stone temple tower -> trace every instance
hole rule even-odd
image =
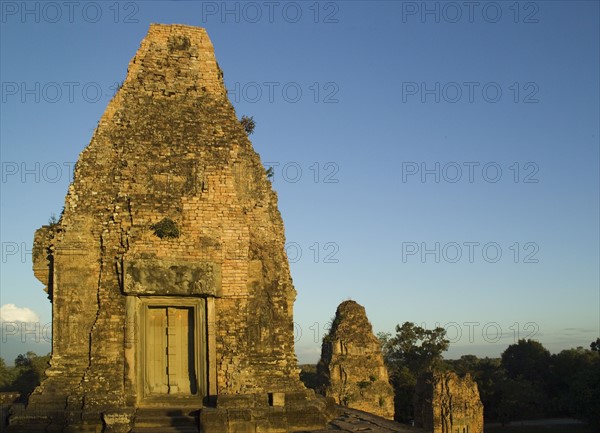
[[[48,378],[31,394],[27,408],[15,411],[10,419],[12,431],[127,432],[142,425],[144,411],[164,409],[171,414],[197,409],[196,420],[206,432],[251,431],[292,431],[322,428],[330,417],[331,403],[315,397],[300,382],[294,348],[292,311],[295,293],[284,248],[284,230],[275,192],[255,151],[228,98],[221,72],[205,29],[186,26],[154,24],[129,65],[126,80],[105,111],[87,148],[80,155],[58,224],[41,227],[35,234],[33,257],[35,276],[44,283],[53,308],[53,346]]]
[[[372,326],[367,317],[366,312],[363,306],[352,300],[348,300],[341,303],[338,307],[329,334],[323,338],[321,357],[317,367],[321,390],[323,394],[331,397],[340,405],[369,412],[393,420],[394,412],[394,393],[393,388],[390,384],[379,341],[373,333]]]

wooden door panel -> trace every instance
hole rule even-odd
[[[168,311],[168,376],[170,391],[171,394],[190,394],[194,393],[193,381],[195,381],[194,369],[193,324],[192,308],[169,308]]]
[[[147,366],[146,370],[147,374],[147,384],[149,393],[168,393],[168,383],[166,375],[167,367],[166,347],[167,339],[166,333],[167,321],[165,308],[148,308],[146,340],[147,356]]]
[[[194,315],[194,308],[188,307],[148,307],[146,315],[146,367],[146,388],[150,394],[193,395],[197,393],[196,361],[195,356],[196,351]]]

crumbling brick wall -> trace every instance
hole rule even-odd
[[[427,373],[421,376],[417,382],[415,397],[415,425],[422,428],[426,431],[434,433],[483,433],[483,408],[476,383],[469,374],[461,378],[455,372],[444,372],[442,373]]]

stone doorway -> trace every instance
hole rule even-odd
[[[145,381],[149,395],[197,395],[197,381],[195,353],[195,328],[193,307],[149,306],[146,316],[146,344]]]
[[[132,299],[138,304],[137,311],[136,337],[138,398],[139,404],[182,404],[202,402],[207,395],[209,382],[208,353],[209,339],[207,329],[207,302],[205,298],[151,296]]]

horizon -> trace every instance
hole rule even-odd
[[[38,356],[42,356],[51,355],[51,330],[52,322],[48,322],[44,324],[37,322],[5,322],[3,328],[3,334],[13,337],[25,338],[27,345],[7,339],[6,342],[3,337],[3,350],[0,356],[6,363],[7,366],[14,366],[14,361],[18,355],[25,355],[28,351],[32,351]],[[475,355],[479,359],[501,359],[502,352],[511,345],[518,343],[518,339],[513,342],[507,344],[505,348],[496,356],[490,356],[486,355],[480,356],[473,353],[467,353],[463,350],[456,349],[450,344],[448,349],[442,353],[443,359],[451,361],[458,360],[463,356]],[[589,344],[582,346],[575,346],[553,351],[544,346],[549,351],[551,355],[556,355],[563,351],[581,349],[590,350],[591,340]],[[319,362],[319,357],[308,360],[309,359],[301,360],[298,357],[298,365],[315,365]],[[18,351],[24,346],[30,349],[23,351]],[[446,355],[450,353],[456,353],[453,358]],[[40,348],[45,346],[48,350],[45,352]],[[10,355],[5,355],[8,348]],[[395,336],[394,331],[390,335]],[[520,340],[528,340],[526,337]],[[17,343],[8,345],[5,343]],[[374,336],[378,336],[377,331]]]

